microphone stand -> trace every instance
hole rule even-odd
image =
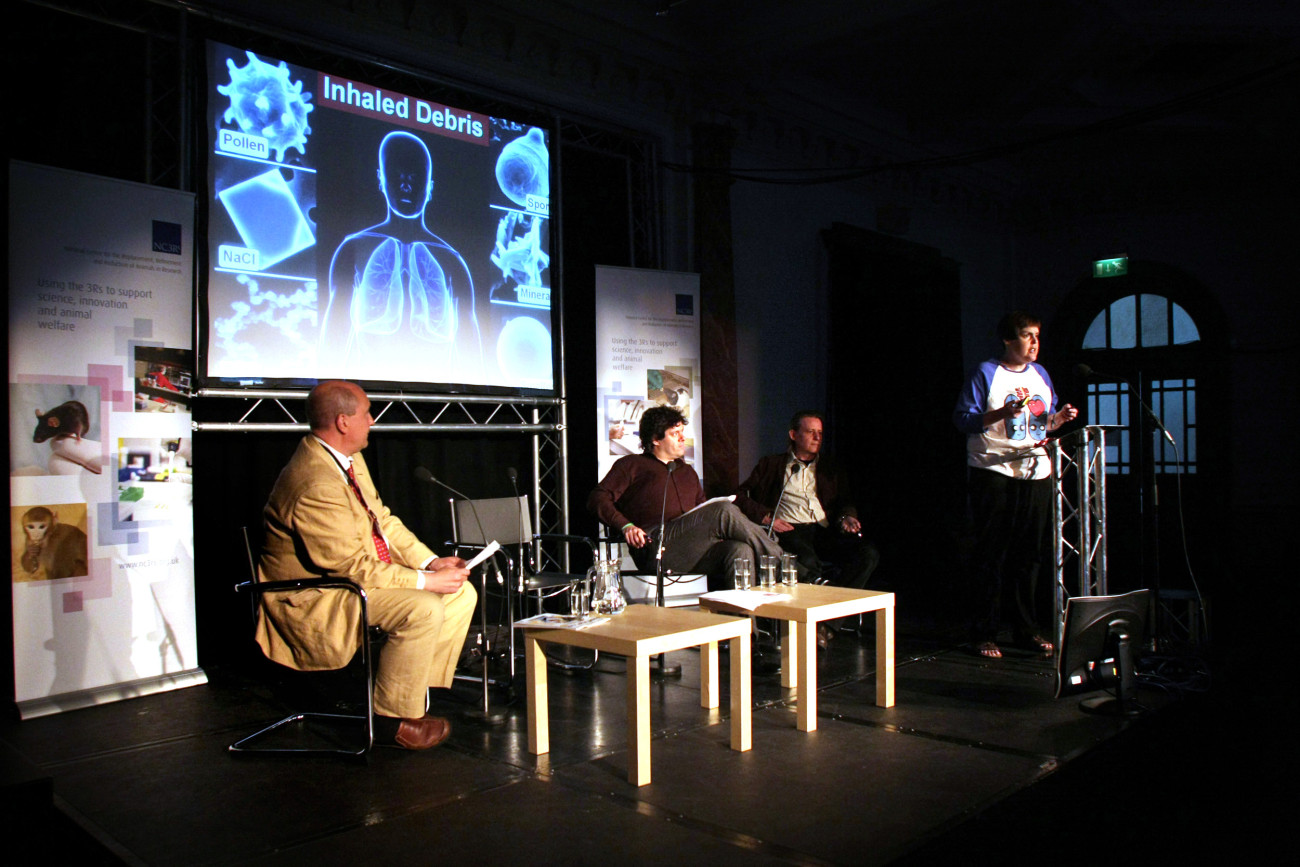
[[[1152,592],[1148,615],[1155,651],[1161,650],[1156,618],[1159,608],[1161,574],[1159,499],[1158,474],[1156,470],[1156,454],[1150,454],[1151,518],[1151,529],[1152,533],[1151,554]],[[1118,380],[1126,384],[1136,398],[1143,413],[1170,444],[1177,448],[1175,440],[1153,409],[1144,399],[1140,390],[1126,378],[1094,370],[1086,364],[1080,364],[1075,367],[1075,373],[1087,378],[1094,376]]]
[[[783,484],[776,504],[773,510],[767,533],[769,539],[775,539],[775,521],[784,497],[785,488],[785,484]]]
[[[1155,652],[1161,651],[1157,617],[1159,609],[1161,578],[1161,556],[1159,488],[1157,466],[1157,456],[1154,451],[1151,456],[1150,477],[1152,499],[1151,503],[1152,543],[1152,590],[1148,621],[1151,625],[1150,633]],[[1159,417],[1143,398],[1140,392],[1130,384],[1141,407],[1156,429],[1163,434],[1165,439],[1176,448],[1175,441]]]
[[[490,707],[489,672],[490,641],[487,636],[487,567],[481,571],[480,628],[480,642],[482,646],[482,710],[468,710],[463,713],[465,717],[490,725],[499,725],[505,722],[505,713],[501,711],[493,712]],[[462,498],[469,504],[477,525],[483,545],[488,543],[473,500],[435,477],[425,467],[418,467],[414,473],[418,480],[437,485]],[[491,562],[496,574],[498,583],[503,583],[497,558],[493,555]]]
[[[518,580],[517,591],[521,599],[521,612],[525,593],[524,574],[525,538],[528,534],[525,524],[524,510],[520,507],[517,511],[519,538],[518,547],[519,557],[518,576],[512,576],[511,581]],[[512,686],[514,684],[516,671],[515,665],[514,629],[512,625],[510,632],[509,647],[509,667]],[[518,487],[518,473],[514,467],[507,467],[507,473],[517,502],[519,498]],[[514,593],[507,592],[507,609],[509,622],[513,624],[514,612],[513,607]]]
[[[659,537],[656,555],[656,607],[665,607],[664,589],[665,575],[662,558],[665,546],[666,524],[665,520],[668,489],[672,483],[672,475],[675,469],[675,462],[670,462],[666,464],[668,474],[665,483],[663,498],[661,505],[661,518],[659,528]],[[668,663],[665,654],[661,653],[656,657],[660,676],[667,677],[681,677],[681,665]]]

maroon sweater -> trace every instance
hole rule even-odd
[[[643,453],[623,457],[616,461],[604,478],[591,492],[587,500],[587,509],[604,524],[619,531],[629,522],[643,529],[660,524],[661,512],[665,522],[670,521],[705,501],[702,485],[694,469],[680,460],[675,461],[666,497],[665,488],[669,479],[668,466],[652,455]]]

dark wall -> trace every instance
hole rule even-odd
[[[628,267],[634,263],[630,240],[627,159],[619,155],[574,145],[562,147],[561,201],[563,241],[564,343],[567,389],[570,510],[571,532],[595,536],[599,531],[596,520],[587,514],[584,505],[586,496],[598,478],[596,426],[590,421],[598,417],[594,385],[596,380],[595,313],[595,269],[598,265]]]
[[[881,551],[880,579],[906,598],[913,614],[924,612],[946,619],[945,604],[954,599],[953,584],[960,580],[965,478],[963,439],[951,423],[951,410],[962,376],[959,272],[956,263],[925,246],[840,224],[825,233],[829,256],[831,322],[829,431],[832,442],[853,444],[847,458],[851,481],[865,526]]]

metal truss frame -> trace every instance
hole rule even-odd
[[[1055,573],[1054,602],[1055,629],[1058,648],[1062,637],[1066,601],[1073,596],[1107,595],[1107,565],[1105,436],[1108,426],[1089,425],[1050,442],[1049,450],[1053,463],[1053,533]]]
[[[566,403],[562,397],[509,397],[388,392],[367,394],[371,401],[376,431],[440,433],[519,433],[533,437],[533,469],[534,533],[568,534],[567,435]],[[234,409],[232,421],[192,421],[195,432],[306,432],[306,390],[201,389],[196,396],[204,400],[209,411],[218,404]],[[558,543],[553,547],[539,543],[535,554],[541,568],[568,571],[568,547]]]

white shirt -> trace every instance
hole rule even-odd
[[[819,458],[814,458],[812,462],[806,464],[791,453],[788,458],[785,472],[783,490],[774,519],[781,519],[793,524],[815,523],[827,527],[827,517],[817,496],[816,479],[816,466]]]

